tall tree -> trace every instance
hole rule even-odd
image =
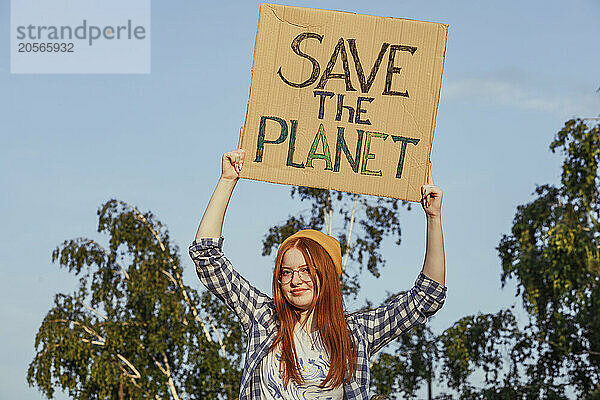
[[[104,247],[94,240],[81,238],[66,241],[53,252],[51,259],[79,277],[79,287],[71,294],[57,294],[53,306],[44,319],[35,340],[36,354],[28,369],[27,378],[29,384],[36,387],[49,398],[53,397],[55,388],[60,388],[76,399],[117,399],[168,398],[179,399],[234,398],[239,388],[241,356],[243,352],[242,333],[236,320],[221,303],[206,292],[201,294],[183,283],[182,269],[177,247],[172,244],[167,229],[149,212],[143,214],[134,207],[112,199],[100,208],[98,231],[108,236],[108,246]]]
[[[399,337],[391,348],[381,353],[371,367],[372,380],[371,385],[374,392],[385,396],[389,399],[394,399],[398,396],[403,399],[417,398],[417,392],[423,386],[427,387],[428,393],[432,393],[432,387],[435,377],[434,367],[439,357],[439,351],[435,336],[428,326],[422,325],[414,328],[409,332]]]
[[[405,359],[415,352],[405,345],[407,339],[401,337],[398,354],[381,356],[382,370],[376,383],[380,384],[380,392],[401,392],[407,397],[414,396],[414,391],[400,385],[400,381],[409,382],[416,377],[421,384],[430,371],[437,371],[438,382],[451,390],[436,397],[440,399],[460,398],[465,399],[567,399],[573,391],[581,399],[600,399],[600,208],[598,167],[600,163],[600,127],[578,119],[568,121],[549,146],[553,152],[560,151],[565,155],[560,186],[543,185],[536,188],[534,200],[517,208],[511,233],[503,236],[497,249],[502,262],[501,282],[504,286],[511,278],[517,282],[517,296],[521,297],[529,319],[521,328],[511,308],[496,313],[462,317],[437,337],[429,339],[425,332],[414,330],[407,335],[421,348],[423,358],[431,360],[433,367],[427,367],[427,362],[411,363]],[[385,375],[396,376],[398,382],[385,385]],[[406,367],[418,366],[417,370]]]
[[[598,167],[600,162],[600,125],[587,124],[585,120],[575,119],[567,122],[552,141],[550,148],[553,152],[560,151],[565,155],[560,186],[544,185],[537,187],[534,200],[517,208],[511,234],[503,236],[498,248],[503,268],[501,277],[503,284],[509,279],[515,280],[524,305],[531,318],[528,330],[535,339],[534,346],[535,361],[527,366],[526,374],[533,391],[544,397],[548,388],[567,383],[583,398],[600,398],[600,208]]]
[[[503,236],[497,249],[502,262],[501,282],[503,286],[512,278],[517,284],[517,296],[521,297],[529,319],[520,327],[511,309],[502,310],[497,313],[462,317],[434,341],[440,357],[437,361],[440,381],[453,391],[440,395],[439,400],[458,396],[463,399],[568,399],[573,391],[581,399],[600,399],[600,279],[600,208],[598,167],[600,163],[600,127],[577,119],[568,121],[550,144],[551,151],[561,151],[564,156],[560,186],[544,185],[536,187],[533,201],[518,207],[510,234]],[[478,383],[473,383],[476,374]]]

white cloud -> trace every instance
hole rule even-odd
[[[592,117],[600,114],[600,94],[594,91],[593,87],[581,90],[577,87],[569,87],[567,83],[558,84],[554,81],[531,81],[523,79],[512,79],[493,77],[485,77],[481,78],[469,78],[456,81],[446,82],[442,90],[442,101],[467,101],[479,104],[483,103],[507,106],[512,106],[516,108],[541,112],[558,113],[564,116]]]

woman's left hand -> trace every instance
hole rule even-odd
[[[440,217],[441,215],[442,191],[439,187],[434,185],[431,170],[431,163],[429,166],[428,180],[427,183],[421,187],[422,198],[421,199],[421,204],[428,218]]]

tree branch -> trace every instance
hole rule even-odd
[[[135,379],[139,379],[141,378],[141,374],[139,372],[132,363],[123,356],[122,355],[117,353],[117,357],[131,369],[135,375],[131,376],[132,375],[128,374],[129,376],[134,378]]]
[[[151,394],[142,388],[137,382],[134,377],[130,375],[128,371],[123,367],[121,363],[118,363],[118,366],[121,371],[128,377],[134,386],[135,387],[144,393],[147,397],[151,397]],[[159,400],[161,399],[157,396],[159,395],[154,395],[155,400]]]
[[[106,343],[106,339],[99,334],[92,328],[84,324],[77,321],[68,320],[64,319],[56,319],[54,320],[49,320],[49,322],[54,322],[71,323],[84,329],[86,332],[95,336],[101,340],[91,340],[83,338],[79,338],[82,342],[97,345],[104,346]],[[131,372],[126,370],[121,364],[118,364],[119,368],[129,377],[132,382],[134,386],[141,390],[148,395],[150,395],[146,391],[142,389],[140,385],[134,380],[141,379],[141,374],[133,364],[126,358],[122,355],[116,352],[116,356],[119,360],[130,368]],[[158,395],[154,397],[158,400]]]
[[[78,302],[85,308],[95,314],[101,318],[105,320],[108,320],[108,318],[100,313],[96,310],[86,305],[82,302],[76,298],[71,296],[73,298]]]
[[[91,307],[88,306],[82,302],[82,301],[75,297],[71,295],[69,295],[63,294],[62,296],[68,297],[72,299],[88,310],[95,314],[104,320],[108,320],[108,318],[96,310]]]
[[[95,331],[94,329],[77,321],[70,320],[64,319],[52,319],[54,320],[49,320],[49,322],[54,322],[71,323],[74,325],[79,326],[85,331],[89,334],[93,335],[97,338],[102,342],[105,343],[106,339]]]
[[[178,287],[179,286],[177,282],[173,276],[170,273],[163,269],[161,269],[161,272],[169,278],[170,281],[174,283],[174,285]]]
[[[197,308],[192,303],[183,284],[181,274],[170,255],[168,255],[168,259],[175,272],[176,280],[172,276],[165,271],[163,271],[179,288],[181,291],[184,299],[190,308],[195,319],[200,325],[202,327],[206,337],[209,342],[215,342],[211,336],[209,331],[205,324],[200,317]],[[137,219],[142,222],[156,239],[161,250],[166,253],[166,248],[161,239],[158,233],[143,214],[135,207],[128,204],[120,200],[121,204],[132,209],[135,214]],[[217,341],[224,356],[225,354],[225,347],[219,335],[217,335]]]
[[[177,393],[172,377],[170,368],[166,354],[162,351],[163,361],[166,368],[168,379],[168,385],[172,395],[175,400],[180,400],[180,398]]]
[[[90,239],[86,239],[88,243],[91,243],[98,247],[105,255],[108,255],[109,254],[106,250],[105,248],[95,241]],[[129,275],[125,269],[118,263],[115,260],[115,263],[119,268],[127,280],[129,280]]]
[[[535,337],[534,335],[533,339],[541,343],[546,343],[552,345],[552,346],[564,349],[565,348],[561,345],[553,341],[540,337]],[[577,353],[570,351],[569,352],[569,353],[574,354],[585,354],[599,356],[600,352],[590,350],[586,350]],[[522,332],[521,332],[517,330],[516,329],[508,332],[511,332],[518,335],[522,335]]]

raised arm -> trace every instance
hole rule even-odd
[[[221,176],[202,218],[196,234],[196,240],[198,241],[203,238],[219,238],[222,233],[222,229],[225,213],[233,190],[239,178],[239,173],[242,167],[244,159],[244,150],[239,149],[224,154],[222,157],[222,171]]]
[[[221,236],[224,217],[229,200],[239,177],[244,158],[244,150],[236,150],[224,154],[222,158],[222,174],[201,220],[196,236],[195,242],[190,246],[189,253],[196,266],[196,271],[201,281],[209,290],[226,304],[239,318],[244,330],[248,333],[255,320],[264,323],[272,313],[272,300],[254,287],[234,269],[222,250],[223,240]]]
[[[426,253],[422,273],[418,276],[414,286],[409,291],[404,292],[375,309],[355,314],[352,319],[358,324],[365,327],[366,338],[369,345],[369,356],[373,355],[396,337],[416,325],[425,323],[428,317],[432,315],[442,307],[446,296],[445,279],[445,263],[441,219],[441,210],[442,192],[440,188],[434,185],[430,172],[428,183],[422,187],[422,198],[421,203],[426,214],[427,226]]]
[[[427,224],[426,245],[426,253],[422,272],[430,278],[445,286],[445,258],[441,218],[442,190],[433,184],[433,180],[430,165],[428,183],[422,187],[422,198],[421,203],[426,215]]]

